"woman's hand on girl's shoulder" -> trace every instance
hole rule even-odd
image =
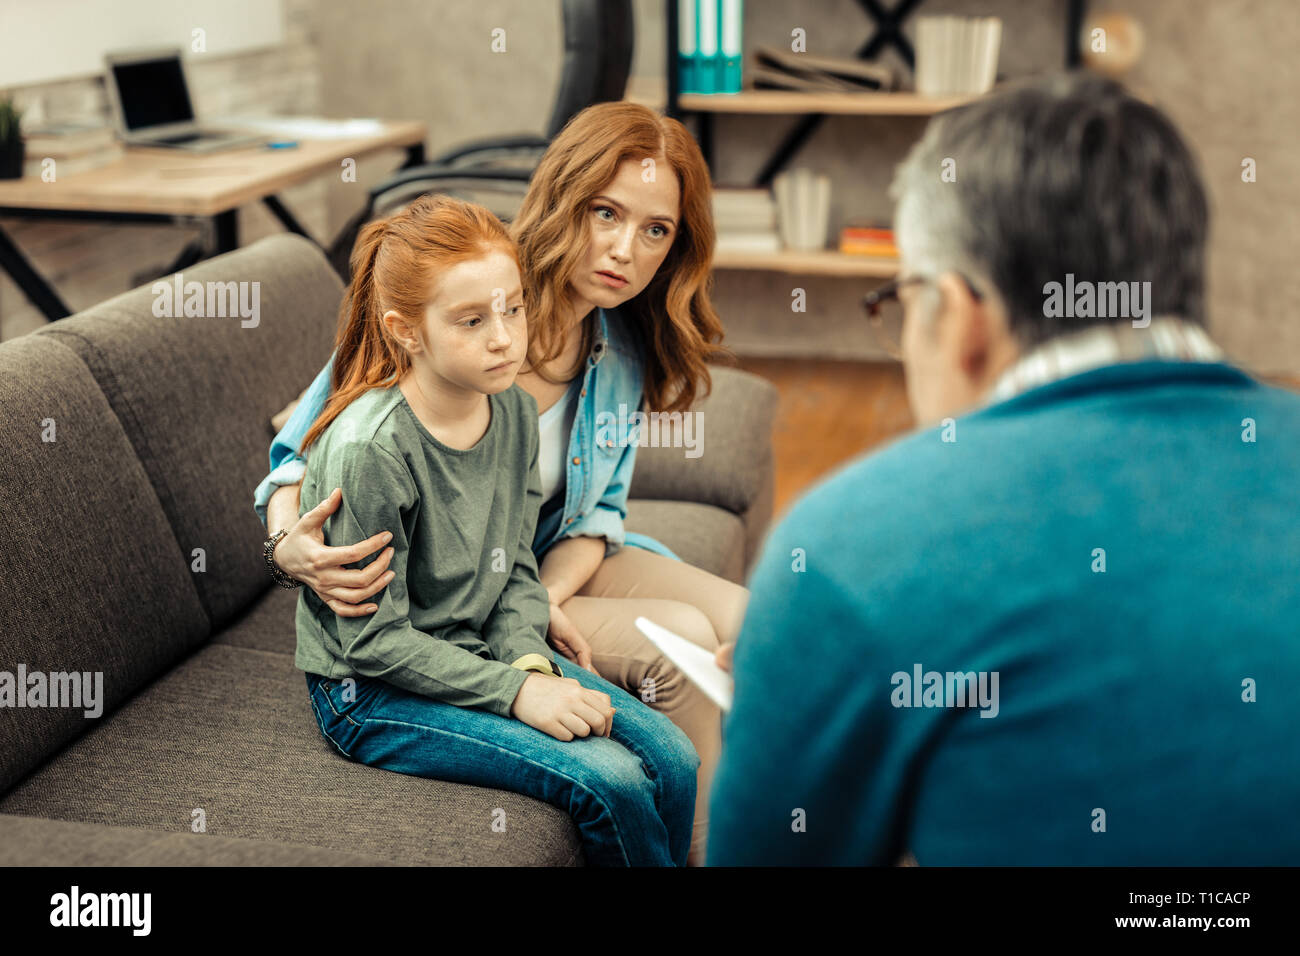
[[[392,580],[393,573],[386,570],[394,551],[390,548],[364,569],[346,569],[345,565],[357,562],[372,554],[392,539],[391,533],[385,531],[350,546],[325,546],[323,525],[342,503],[342,490],[336,489],[317,506],[301,516],[277,545],[273,556],[276,564],[285,572],[308,587],[340,617],[366,616],[378,610],[377,605],[365,603]]]

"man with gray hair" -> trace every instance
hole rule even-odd
[[[895,295],[902,301],[901,353],[918,431],[843,468],[798,502],[771,534],[750,581],[752,596],[734,655],[736,691],[711,800],[710,864],[890,864],[910,852],[920,864],[1300,864],[1300,772],[1295,757],[1300,675],[1300,396],[1262,385],[1228,363],[1205,331],[1206,196],[1190,152],[1167,118],[1111,81],[1072,73],[1036,81],[937,116],[898,172],[894,190],[901,277],[867,298],[871,307]]]

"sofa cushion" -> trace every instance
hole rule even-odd
[[[699,401],[694,410],[700,413],[703,431],[696,433],[701,455],[688,459],[683,448],[666,445],[639,447],[629,493],[631,498],[691,501],[714,505],[738,515],[746,512],[759,496],[774,467],[772,436],[778,396],[775,386],[759,376],[734,368],[711,365],[712,390],[709,396]]]
[[[0,538],[0,678],[16,697],[0,705],[0,794],[75,736],[98,725],[137,689],[194,651],[207,638],[207,622],[186,560],[123,429],[86,366],[65,344],[51,337],[28,335],[0,344]],[[51,673],[89,673],[91,692],[101,674],[103,717],[85,717],[86,707],[17,707],[20,671],[48,682]]]
[[[266,592],[249,606],[244,613],[213,639],[213,643],[273,652],[293,656],[296,651],[296,624],[295,617],[300,589],[288,590],[272,585]]]
[[[245,326],[238,314],[226,317],[157,317],[154,303],[167,304],[146,285],[33,333],[59,339],[83,358],[121,421],[185,553],[203,548],[207,569],[194,577],[215,632],[259,595],[269,580],[258,548],[266,534],[252,507],[253,491],[268,469],[266,421],[312,379],[330,355],[342,285],[319,249],[299,236],[275,236],[183,271],[183,283],[256,283],[258,310],[256,325]]]
[[[731,512],[712,505],[686,501],[633,500],[628,501],[628,513],[625,523],[626,530],[651,536],[665,545],[684,561],[736,583],[744,583],[746,536],[743,521]]]
[[[583,861],[577,829],[567,812],[517,793],[421,778],[369,767],[343,758],[322,738],[311,711],[305,678],[287,655],[211,643],[136,697],[111,720],[94,729],[0,800],[0,812],[189,833],[193,810],[204,810],[208,835],[300,844],[417,864],[522,865],[574,865]],[[493,832],[493,811],[504,809],[507,832]]]
[[[0,814],[0,866],[390,866],[396,864],[384,859],[316,847],[183,832],[169,832]]]

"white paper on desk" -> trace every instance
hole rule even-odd
[[[383,131],[384,125],[380,120],[367,118],[351,119],[332,119],[304,116],[236,116],[221,118],[221,124],[251,131],[275,135],[288,136],[309,140],[343,139],[377,134]]]
[[[643,617],[639,616],[634,623],[665,655],[675,665],[712,700],[726,712],[731,709],[734,692],[734,681],[730,674],[717,666],[714,654]]]

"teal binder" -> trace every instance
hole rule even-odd
[[[724,93],[739,93],[742,88],[743,24],[744,0],[720,0],[720,63],[717,91]]]
[[[711,94],[718,91],[720,83],[720,26],[721,0],[696,0],[697,25],[696,93]]]
[[[698,17],[697,8],[699,0],[678,0],[678,83],[679,93],[699,93],[698,48]]]

